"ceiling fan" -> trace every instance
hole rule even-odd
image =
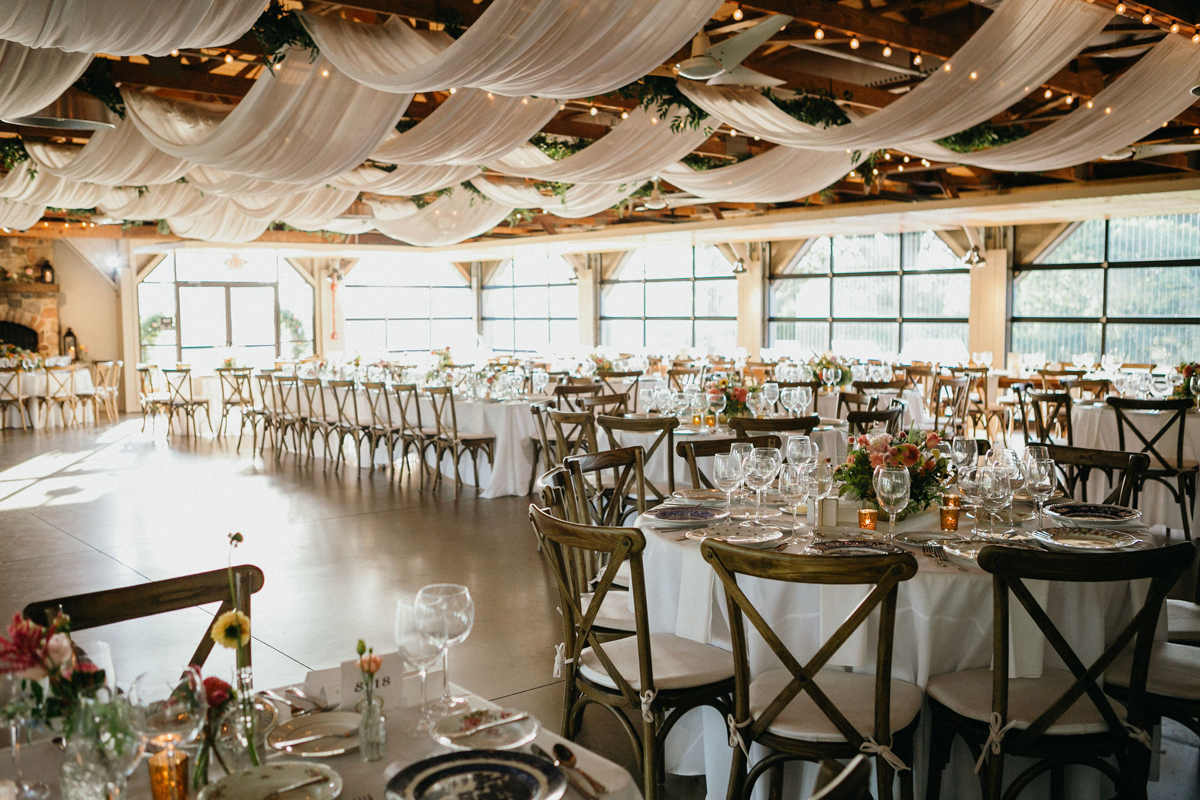
[[[680,62],[676,66],[680,75],[686,79],[707,81],[711,84],[728,84],[762,86],[780,86],[784,81],[742,66],[742,62],[776,33],[783,29],[794,18],[788,15],[776,14],[767,17],[753,27],[714,45],[710,45],[708,35],[702,30],[693,39],[691,57]]]

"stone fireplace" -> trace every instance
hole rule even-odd
[[[59,356],[60,332],[58,306],[59,287],[55,284],[33,283],[7,280],[0,282],[0,322],[24,327],[36,334],[36,350],[44,356]],[[26,268],[38,268],[42,262],[51,257],[49,240],[14,238],[0,238],[0,267],[15,275],[22,275]],[[0,325],[0,340],[22,345],[2,334],[6,327],[14,338],[26,338],[29,334]]]

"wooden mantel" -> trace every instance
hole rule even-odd
[[[0,294],[36,293],[49,294],[56,294],[60,291],[57,283],[48,284],[39,282],[18,282],[6,281],[0,283]]]

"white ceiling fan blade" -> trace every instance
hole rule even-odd
[[[719,61],[727,71],[733,69],[791,21],[793,17],[787,15],[778,14],[768,17],[754,27],[708,48],[705,52]]]
[[[1134,145],[1132,148],[1133,152],[1133,160],[1139,160],[1164,155],[1188,152],[1200,150],[1200,143],[1191,143]]]
[[[769,87],[774,87],[786,84],[784,80],[738,65],[706,82],[710,85],[735,85]]]

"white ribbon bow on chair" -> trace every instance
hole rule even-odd
[[[563,676],[563,671],[566,664],[574,663],[574,658],[565,658],[566,650],[565,642],[555,645],[555,653],[553,673],[553,677],[560,678]]]
[[[736,722],[733,714],[727,714],[727,723],[729,730],[729,744],[731,748],[734,747],[740,748],[747,757],[749,757],[748,749],[740,733],[740,729],[748,726],[753,722],[753,718],[748,718],[744,721],[740,723]]]
[[[1124,726],[1128,732],[1130,737],[1141,743],[1149,749],[1153,750],[1152,738],[1148,732],[1126,721],[1122,721]]]
[[[989,719],[989,734],[984,744],[979,758],[976,763],[974,771],[977,775],[990,752],[997,755],[1001,754],[1001,743],[1004,735],[1017,724],[1014,720],[1001,727],[1001,716],[993,711]]]
[[[878,755],[894,769],[898,771],[908,770],[910,768],[893,752],[889,745],[883,745],[876,742],[873,738],[868,736],[860,746],[860,751],[866,754]]]
[[[657,695],[657,690],[646,690],[639,695],[641,708],[641,714],[644,721],[651,724],[654,720],[654,714],[652,709],[652,705]]]

